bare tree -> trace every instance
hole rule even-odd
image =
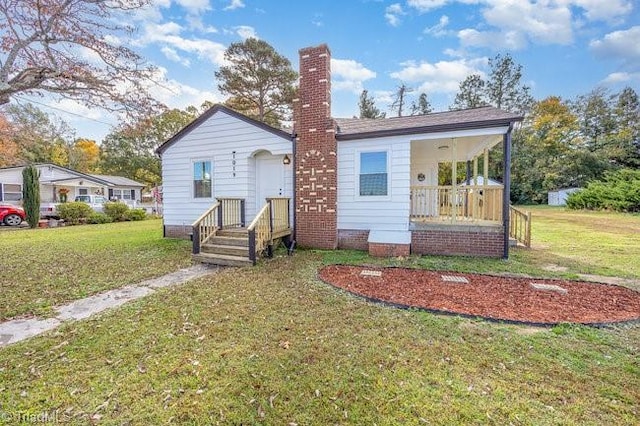
[[[395,94],[395,98],[389,108],[393,111],[397,111],[397,116],[402,118],[403,114],[403,109],[406,102],[406,94],[411,93],[415,89],[407,87],[403,82],[398,88]]]
[[[147,5],[152,0],[0,0],[0,105],[8,103],[12,96],[23,94],[40,94],[47,92],[78,101],[86,106],[104,108],[111,111],[125,111],[131,113],[145,114],[157,105],[146,89],[154,71],[138,54],[121,44],[120,40],[131,35],[132,29],[116,23],[121,14]]]

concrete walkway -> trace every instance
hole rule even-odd
[[[219,268],[198,264],[157,278],[144,281],[137,284],[123,287],[78,300],[55,308],[56,315],[52,318],[42,319],[35,318],[11,320],[0,324],[0,348],[26,339],[56,328],[65,321],[72,320],[82,320],[108,309],[120,306],[127,302],[141,298],[150,294],[161,288],[182,284],[188,281],[216,272]]]

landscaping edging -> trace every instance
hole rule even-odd
[[[552,278],[518,277],[508,277],[488,274],[466,273],[447,271],[431,271],[414,268],[348,265],[335,264],[325,266],[318,271],[317,278],[321,281],[337,289],[364,300],[385,306],[401,309],[421,311],[437,314],[441,314],[472,319],[482,319],[496,323],[525,325],[539,327],[551,327],[561,324],[576,324],[599,328],[626,325],[633,325],[640,324],[640,310],[636,318],[607,321],[574,321],[570,320],[548,321],[541,321],[513,318],[505,318],[447,309],[436,308],[427,306],[423,303],[403,303],[385,298],[375,294],[355,291],[349,289],[353,283],[336,283],[324,276],[328,268],[356,268],[360,270],[373,269],[384,271],[402,270],[412,273],[460,275],[484,279],[491,278],[498,280],[511,280],[515,282],[529,281],[552,282],[575,286],[583,285],[588,286],[596,285],[631,293],[640,300],[640,293],[630,288],[603,283],[586,282]],[[514,291],[522,291],[522,288],[514,287]],[[446,287],[450,289],[457,287]]]

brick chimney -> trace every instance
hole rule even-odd
[[[300,59],[300,83],[298,99],[294,100],[294,128],[297,135],[296,142],[295,169],[296,189],[296,241],[302,247],[333,249],[337,247],[337,145],[335,137],[335,125],[331,115],[331,86],[330,63],[331,55],[327,45],[323,44],[315,47],[304,48],[299,51]]]

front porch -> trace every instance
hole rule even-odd
[[[247,226],[246,219],[246,204],[244,198],[217,198],[217,202],[195,221],[192,225],[192,248],[193,258],[199,262],[219,265],[238,266],[249,264],[255,265],[259,257],[264,253],[270,257],[276,245],[280,240],[289,241],[293,231],[290,220],[291,214],[290,201],[289,197],[268,197],[260,210]]]

